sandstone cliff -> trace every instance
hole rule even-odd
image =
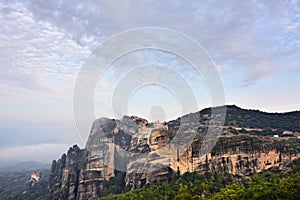
[[[116,175],[116,170],[126,172],[123,182],[131,189],[139,188],[148,183],[155,181],[170,181],[174,173],[181,174],[194,171],[202,173],[215,171],[221,173],[227,172],[233,174],[244,176],[248,176],[273,167],[283,168],[284,164],[300,157],[300,141],[297,137],[289,138],[276,138],[263,136],[264,129],[260,128],[239,126],[239,121],[227,121],[222,136],[218,137],[218,142],[210,152],[203,155],[199,153],[210,119],[219,117],[218,115],[212,116],[205,111],[190,114],[169,122],[161,123],[149,123],[144,119],[133,116],[118,120],[103,118],[96,120],[93,124],[85,149],[80,149],[75,145],[57,161],[53,161],[51,169],[49,184],[49,190],[52,199],[90,199],[96,196],[101,196],[106,182]],[[274,125],[273,131],[274,133],[281,128]],[[236,112],[236,107],[233,107],[232,115]]]

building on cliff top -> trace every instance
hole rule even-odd
[[[290,131],[283,131],[283,134],[282,132],[281,137],[294,137],[294,133]]]
[[[36,182],[40,182],[39,181],[41,177],[41,172],[34,172],[33,174],[32,172],[31,179],[32,179],[36,181]]]

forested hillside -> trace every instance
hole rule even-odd
[[[233,105],[231,106],[227,106],[226,115],[225,126],[235,126],[245,128],[254,128],[269,129],[274,128],[283,130],[300,131],[300,111],[296,111],[285,113],[269,113],[256,110],[243,109]]]
[[[26,187],[26,184],[30,177],[33,171],[25,171],[5,172],[0,172],[0,200],[24,200],[41,199],[39,200],[45,199],[49,199],[47,190],[49,175],[49,170],[47,169],[43,169],[39,171],[43,172],[42,173],[41,181],[33,186],[34,187]]]
[[[270,199],[280,199],[291,200],[300,199],[300,166],[294,167],[292,171],[277,173],[265,172],[252,177],[251,181],[248,181],[244,178],[227,174],[222,175],[214,173],[207,173],[203,175],[200,175],[196,173],[185,173],[183,176],[174,178],[173,182],[167,183],[152,183],[141,189],[117,195],[110,195],[106,197],[100,198],[97,200],[132,200],[136,199],[145,200],[151,199],[156,200],[160,199],[171,200],[193,200],[197,199],[220,200],[228,199],[226,200]]]

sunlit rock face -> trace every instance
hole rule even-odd
[[[139,188],[148,183],[158,181],[169,182],[174,174],[182,174],[186,172],[194,172],[203,173],[208,172],[229,173],[242,176],[248,176],[273,167],[284,168],[285,164],[300,157],[300,138],[278,138],[258,136],[247,134],[236,134],[238,127],[225,127],[222,136],[218,137],[218,141],[209,153],[199,154],[203,142],[205,138],[211,115],[197,112],[166,123],[150,123],[146,120],[135,116],[130,117],[126,116],[119,120],[104,118],[97,119],[93,124],[85,149],[81,149],[75,145],[57,161],[53,161],[51,169],[49,184],[49,191],[52,199],[91,199],[96,196],[100,196],[103,188],[103,182],[115,176],[115,170],[127,172],[124,181],[131,189]]]
[[[274,167],[277,167],[282,170],[287,162],[288,163],[300,157],[300,140],[296,138],[291,138],[287,139],[281,138],[263,137],[244,135],[236,135],[238,136],[224,137],[220,137],[216,145],[210,153],[200,157],[196,156],[192,156],[192,165],[193,171],[203,173],[209,171],[214,171],[222,173],[227,172],[236,175],[249,176]]]
[[[133,135],[129,151],[129,154],[127,166],[126,184],[131,185],[131,189],[139,188],[145,184],[154,181],[169,181],[172,175],[172,171],[170,167],[171,163],[170,154],[171,154],[171,150],[168,144],[170,140],[167,134],[167,126],[160,124],[155,124],[151,127],[139,127],[137,132]]]

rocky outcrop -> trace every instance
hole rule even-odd
[[[26,190],[30,189],[32,187],[38,183],[40,182],[41,177],[42,173],[40,172],[36,172],[32,173],[32,174],[30,178],[26,183]]]
[[[209,172],[213,171],[221,173],[228,172],[235,175],[248,176],[252,175],[271,168],[275,166],[279,168],[283,168],[284,164],[294,160],[300,157],[300,152],[295,153],[291,151],[289,152],[281,152],[276,149],[269,149],[271,150],[252,152],[229,152],[223,153],[219,155],[213,155],[210,153],[204,156],[200,157],[192,157],[192,165],[193,171],[200,172],[200,173]]]
[[[196,172],[203,173],[208,172],[229,173],[242,176],[248,176],[273,167],[283,168],[287,162],[293,161],[300,157],[300,139],[294,138],[278,138],[259,136],[263,129],[250,128],[246,129],[226,126],[223,131],[223,135],[219,137],[217,143],[212,150],[204,154],[199,153],[209,125],[218,126],[217,119],[223,117],[216,114],[212,117],[207,110],[190,114],[169,122],[161,123],[150,123],[146,120],[136,116],[130,117],[126,116],[120,120],[101,118],[93,123],[85,149],[81,149],[75,145],[57,161],[53,161],[51,169],[49,184],[49,190],[52,199],[91,199],[97,196],[101,196],[105,183],[116,175],[116,170],[127,172],[123,180],[130,189],[139,188],[148,183],[158,181],[169,182],[174,173],[181,174],[188,172]],[[256,131],[257,135],[251,135],[246,131]],[[233,107],[234,113],[239,108]],[[216,121],[210,122],[211,118]],[[244,134],[240,133],[246,130]],[[235,122],[235,126],[239,123]]]
[[[167,134],[167,127],[163,125],[157,125],[147,128],[139,128],[137,132],[133,135],[130,147],[127,165],[127,174],[125,180],[127,185],[131,185],[131,189],[141,188],[144,184],[149,183],[154,181],[167,181],[171,179],[172,173],[172,169],[169,167],[171,162],[170,157],[172,151],[167,145],[170,140]]]
[[[78,195],[78,191],[79,185],[78,185],[80,178],[80,173],[84,166],[87,152],[85,150],[81,150],[76,144],[68,150],[67,154],[63,154],[61,158],[57,161],[52,161],[52,166],[50,171],[49,188],[51,199],[77,199]]]

